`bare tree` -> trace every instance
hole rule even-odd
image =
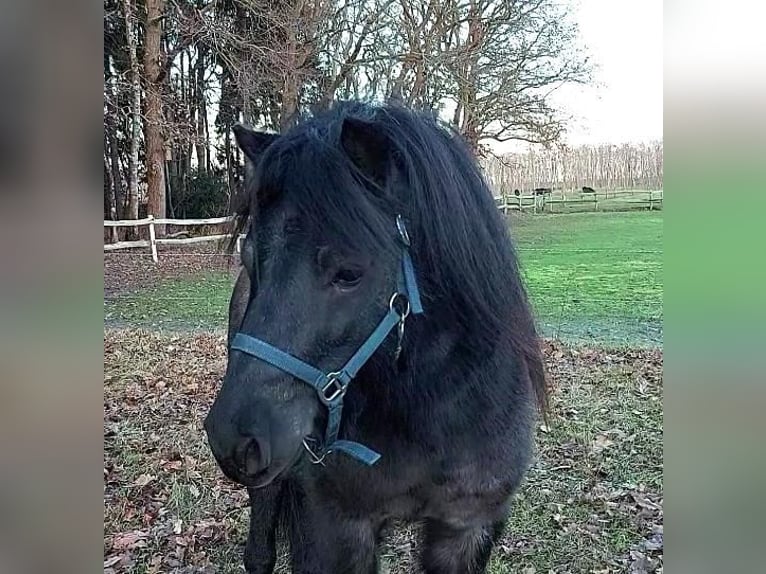
[[[145,81],[145,97],[146,107],[144,128],[146,145],[147,183],[147,213],[163,219],[166,215],[166,197],[164,169],[165,149],[163,133],[162,82],[160,75],[163,63],[162,44],[162,23],[165,0],[146,0],[146,16],[144,28],[144,47],[143,58]],[[163,232],[164,226],[158,226],[158,234]]]
[[[266,0],[232,0],[222,3],[219,8],[205,15],[200,30],[200,39],[210,46],[227,76],[231,79],[239,94],[241,111],[245,121],[275,129],[282,127],[298,110],[298,100],[307,61],[305,39],[311,37],[311,29],[302,29],[304,10],[308,2],[301,0],[295,2],[277,3]]]
[[[290,127],[302,113],[330,107],[337,98],[396,99],[413,107],[433,110],[450,122],[478,152],[481,141],[515,139],[552,144],[561,136],[566,123],[551,103],[550,94],[565,83],[588,81],[589,64],[577,48],[577,31],[559,0],[279,0],[105,0],[105,89],[105,202],[113,202],[119,215],[123,204],[129,204],[123,216],[137,218],[142,160],[145,156],[149,213],[160,216],[180,205],[182,214],[199,189],[230,194],[242,176],[241,158],[229,135],[237,120],[279,131]],[[207,120],[209,112],[215,113],[215,129],[212,135]],[[136,10],[141,11],[141,28],[136,27]]]
[[[116,101],[119,95],[120,87],[115,75],[111,69],[111,63],[105,57],[104,68],[105,79],[104,94],[104,152],[107,162],[109,180],[111,188],[108,192],[110,198],[110,207],[108,212],[112,214],[112,206],[114,210],[114,219],[125,219],[126,203],[124,177],[120,162],[120,145],[118,139],[118,119],[122,115]]]
[[[327,108],[338,95],[368,95],[370,91],[360,85],[361,72],[374,62],[383,60],[388,56],[377,47],[378,35],[390,21],[383,17],[384,12],[396,0],[294,0],[284,3],[275,3],[268,0],[233,0],[230,6],[209,15],[204,28],[204,40],[210,44],[236,85],[242,99],[242,113],[246,121],[279,130],[289,128],[303,110]]]
[[[539,143],[549,143],[558,140],[563,132],[565,121],[550,104],[550,95],[563,84],[589,81],[590,71],[587,59],[577,49],[577,30],[564,7],[553,0],[469,0],[463,24],[460,11],[456,12],[461,29],[449,54],[448,65],[457,84],[454,123],[472,146],[476,146],[481,139],[504,141],[513,139]]]
[[[525,153],[507,154],[501,158],[489,156],[482,161],[484,171],[496,192],[509,194],[514,189],[528,191],[538,187],[550,187],[568,190],[580,189],[584,186],[594,187],[599,190],[640,189],[655,190],[663,188],[663,144],[659,141],[650,143],[569,147],[565,145],[555,145],[545,150],[531,150]]]
[[[126,216],[130,219],[137,219],[139,202],[138,175],[138,170],[141,130],[141,77],[137,55],[136,45],[137,41],[134,33],[133,22],[133,11],[132,0],[123,0],[123,12],[125,21],[126,39],[130,62],[131,90],[132,97],[130,119],[131,117],[131,126],[129,168],[130,172],[128,192],[128,208]]]
[[[460,131],[471,146],[477,148],[480,140],[492,139],[500,141],[516,139],[540,143],[555,142],[563,132],[564,122],[550,103],[550,94],[563,84],[589,81],[589,64],[577,47],[577,30],[565,9],[555,0],[398,0],[397,22],[393,26],[399,31],[402,53],[390,56],[399,62],[399,73],[392,87],[391,94],[409,104],[441,110],[451,109],[451,123]]]
[[[197,139],[195,143],[198,167],[201,172],[208,172],[210,168],[209,133],[208,131],[207,110],[206,83],[205,78],[207,54],[207,46],[201,42],[196,45],[196,54],[197,58],[194,69],[194,82],[195,92],[194,105],[196,114],[196,133]]]
[[[362,96],[373,97],[377,94],[375,86],[368,82],[364,86],[360,80],[361,72],[373,70],[373,65],[382,62],[390,65],[389,56],[379,48],[386,43],[385,33],[391,22],[385,15],[396,0],[354,0],[338,3],[330,16],[320,23],[318,30],[318,66],[321,76],[317,105],[317,109],[327,109],[340,93],[346,98]]]

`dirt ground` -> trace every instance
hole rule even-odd
[[[549,342],[544,347],[553,390],[551,421],[539,427],[537,459],[516,499],[509,526],[493,554],[489,574],[662,572],[663,549],[662,426],[662,352],[657,350],[607,350],[566,347]],[[221,334],[166,334],[134,329],[106,329],[104,343],[104,573],[230,573],[243,571],[241,555],[249,513],[245,491],[223,477],[209,454],[201,424],[216,391],[225,366],[225,345]],[[417,572],[417,526],[393,528],[381,551],[382,571],[394,574]],[[104,256],[111,289],[130,288],[146,280],[122,260]],[[185,273],[195,266],[212,266],[210,257],[202,253],[196,262],[173,268],[173,257],[161,258],[162,272]],[[282,550],[280,572],[286,572]]]
[[[222,249],[217,249],[208,244],[201,244],[178,247],[158,247],[158,262],[154,263],[147,249],[117,251],[104,253],[104,296],[109,297],[160,284],[163,280],[187,277],[211,271],[229,270],[233,275],[238,271],[239,255],[235,253],[230,256]]]

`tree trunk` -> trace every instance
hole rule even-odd
[[[114,187],[114,180],[107,154],[108,143],[105,134],[104,141],[104,196],[104,219],[115,220],[116,216],[115,199],[113,191]],[[115,226],[104,229],[104,240],[114,242],[118,241],[117,230]]]
[[[193,145],[189,141],[184,158],[182,179],[183,177],[183,185],[184,193],[188,196],[189,189],[189,185],[191,180],[191,162],[193,150]]]
[[[128,210],[126,214],[128,219],[138,219],[139,205],[138,174],[139,151],[140,147],[141,96],[140,73],[136,49],[136,40],[133,30],[132,0],[123,0],[123,6],[131,74],[131,92],[132,96],[131,109],[131,128],[129,168]],[[132,238],[137,237],[137,228],[131,228],[129,233]]]
[[[298,78],[299,72],[297,68],[298,63],[296,54],[298,42],[296,36],[296,31],[291,23],[287,32],[286,53],[289,63],[286,67],[282,93],[282,101],[280,121],[280,132],[284,132],[291,127],[295,123],[297,119],[299,83]]]
[[[160,82],[161,60],[162,17],[164,9],[165,0],[146,0],[145,44],[144,49],[144,68],[146,88],[146,114],[145,131],[147,174],[147,190],[148,198],[147,213],[157,218],[164,218],[166,214],[165,184],[164,173],[165,153],[163,132],[162,87]],[[164,232],[164,226],[156,226],[155,231],[161,236]]]
[[[226,129],[224,133],[224,153],[226,160],[227,183],[230,202],[235,192],[235,185],[233,167],[233,160],[231,146],[230,129]]]
[[[179,147],[173,146],[171,153],[171,158],[168,163],[168,177],[169,185],[174,201],[173,217],[182,218],[182,214],[185,198],[182,194],[180,186],[179,168],[178,167],[180,163],[179,158]]]
[[[296,122],[297,116],[296,118],[298,102],[297,87],[293,81],[293,78],[289,78],[285,83],[285,87],[282,98],[283,103],[282,108],[280,122],[280,131],[284,132]]]
[[[164,165],[165,173],[166,208],[166,211],[170,218],[175,218],[175,213],[174,202],[170,178],[171,174],[169,167],[171,160],[166,160]]]
[[[112,203],[115,210],[114,219],[124,219],[126,207],[124,184],[124,180],[120,164],[120,152],[117,134],[117,125],[115,119],[118,115],[119,85],[116,78],[111,71],[111,57],[105,54],[104,61],[105,103],[106,111],[104,115],[104,133],[105,157],[107,162],[106,166],[109,172],[109,180],[111,185],[110,194]],[[118,228],[112,228],[116,236]]]
[[[126,201],[123,175],[120,166],[120,158],[119,145],[117,139],[117,127],[115,121],[118,112],[114,103],[116,94],[106,100],[107,112],[104,118],[105,140],[106,151],[109,160],[110,180],[112,184],[112,191],[114,198],[114,203],[116,219],[123,219],[128,218],[126,214]]]
[[[122,219],[126,217],[126,197],[124,184],[124,180],[120,166],[120,162],[118,146],[115,136],[111,136],[109,141],[110,149],[110,157],[111,169],[113,180],[113,189],[115,201],[116,215],[117,219]]]
[[[480,134],[479,118],[476,107],[477,94],[476,83],[477,69],[482,46],[484,42],[484,37],[481,19],[481,11],[476,2],[472,0],[470,3],[468,19],[468,46],[470,51],[464,70],[465,83],[462,90],[463,123],[461,128],[461,132],[466,142],[475,154],[478,150],[478,145]]]
[[[196,140],[195,144],[198,166],[198,170],[202,173],[207,173],[209,167],[207,163],[206,140],[205,131],[207,110],[205,96],[205,82],[204,78],[206,50],[204,44],[198,44],[197,49],[197,59],[195,65],[196,76],[195,87],[195,105],[197,114],[196,129]]]

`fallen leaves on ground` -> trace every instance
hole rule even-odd
[[[516,498],[506,534],[499,540],[488,573],[512,572],[585,572],[649,574],[663,572],[662,422],[662,353],[654,350],[572,348],[547,340],[543,346],[552,390],[552,412],[547,423],[539,428],[537,460]],[[225,370],[225,344],[222,336],[209,334],[160,334],[142,329],[105,330],[104,350],[104,574],[139,573],[225,573],[242,571],[242,548],[248,527],[248,500],[245,490],[225,479],[215,465],[204,438],[202,423]],[[391,530],[381,551],[381,563],[391,574],[417,573],[418,528],[408,525]],[[279,572],[286,572],[283,548]]]

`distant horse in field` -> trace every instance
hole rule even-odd
[[[585,186],[583,186],[582,189],[582,193],[596,193],[595,189],[591,187]]]
[[[534,195],[551,195],[552,191],[552,188],[548,188],[540,187],[534,189],[533,192]]]
[[[483,574],[494,543],[503,531],[512,498],[530,463],[537,410],[547,404],[544,370],[535,327],[506,226],[474,159],[459,138],[432,119],[393,105],[379,107],[348,103],[304,121],[279,137],[237,126],[234,135],[249,161],[245,206],[240,213],[238,230],[247,232],[241,251],[243,270],[234,288],[229,315],[229,359],[223,384],[204,424],[212,452],[225,475],[250,489],[251,521],[244,562],[249,574],[273,572],[277,527],[287,530],[293,573],[376,573],[377,549],[384,529],[392,520],[416,521],[424,526],[422,562],[426,574]]]

